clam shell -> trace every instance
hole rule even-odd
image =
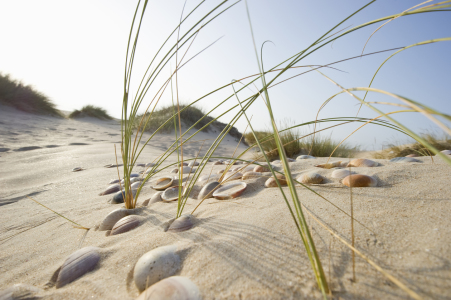
[[[179,276],[173,276],[162,280],[151,286],[138,296],[137,300],[150,300],[154,299],[177,300],[201,300],[202,298],[200,292],[198,288],[192,281],[185,277]]]
[[[168,231],[173,232],[180,232],[185,231],[191,229],[194,225],[195,217],[190,214],[185,214],[174,220],[170,225],[168,229]]]
[[[258,177],[260,177],[263,175],[259,172],[247,172],[242,175],[242,180],[245,180]]]
[[[241,178],[243,174],[239,172],[228,172],[224,177],[223,181],[228,180],[228,181],[240,179]]]
[[[270,172],[270,169],[268,167],[264,166],[255,166],[253,170],[253,172]]]
[[[392,159],[391,158],[390,162],[397,163],[402,163],[417,162],[421,162],[421,161],[411,157],[397,157]]]
[[[451,150],[443,150],[440,152],[446,155],[451,155]]]
[[[151,163],[153,162],[149,163],[146,163],[145,166],[147,168],[155,166],[155,163]]]
[[[117,204],[124,203],[125,190],[121,190],[123,191],[120,191],[115,194],[114,195],[111,201],[112,204]],[[135,189],[132,190],[133,196],[137,195],[136,194],[137,190]]]
[[[316,165],[314,166],[317,167],[328,169],[337,167],[341,167],[342,163],[341,161],[336,161],[331,163],[327,163]]]
[[[183,173],[186,174],[190,173],[192,170],[192,168],[188,166],[182,166],[184,167],[180,167],[180,171],[181,173],[183,169]]]
[[[179,186],[175,186],[167,189],[161,194],[161,199],[166,202],[178,200],[179,192]],[[183,188],[182,186],[182,195],[184,194],[185,190],[184,186]]]
[[[342,179],[354,173],[354,172],[344,169],[336,169],[338,170],[334,170],[331,175],[332,178],[341,179]]]
[[[146,253],[138,259],[134,267],[133,277],[136,286],[140,292],[144,291],[148,287],[163,279],[174,275],[181,265],[181,259],[176,253],[177,246],[171,244],[170,246],[158,247]]]
[[[174,178],[171,176],[165,176],[163,177],[157,178],[156,180],[151,183],[151,187],[156,190],[164,190],[171,186],[173,184]]]
[[[272,178],[267,179],[265,183],[265,187],[269,188],[272,187],[278,187],[277,183],[274,177],[270,177]],[[276,174],[276,175],[279,180],[280,185],[282,186],[286,186],[287,184],[287,182],[284,176],[280,174]]]
[[[215,181],[217,181],[218,180],[220,176],[217,174],[213,174],[209,175],[203,175],[199,176],[198,181],[200,183],[201,183],[212,180]]]
[[[141,185],[141,181],[137,181],[133,183],[132,183],[130,187],[132,188],[130,189],[138,189]]]
[[[135,183],[136,182],[143,181],[143,178],[141,177],[134,177],[130,179],[130,183]]]
[[[415,154],[410,154],[408,155],[404,156],[406,157],[419,157],[419,155]]]
[[[316,157],[308,155],[301,155],[297,157],[296,160],[311,159],[316,159]]]
[[[145,164],[139,163],[135,166],[141,167],[145,167]]]
[[[178,166],[178,167],[183,166],[188,166],[188,163],[184,162],[183,163],[179,163]]]
[[[354,175],[350,175],[344,178],[342,181],[343,184],[349,187],[373,187],[377,186],[377,180],[373,177],[365,175],[360,174],[356,174]]]
[[[143,173],[147,175],[147,174],[154,173],[155,173],[159,170],[155,169],[154,170],[151,168],[149,168]]]
[[[233,183],[230,183],[226,184],[219,188],[213,193],[213,197],[214,197],[219,200],[226,200],[238,197],[240,195],[243,193],[247,186],[248,185],[244,182],[237,182]]]
[[[114,185],[110,185],[109,187],[99,194],[100,196],[105,195],[106,195],[120,191],[120,185],[118,184],[112,184]]]
[[[281,161],[279,160],[275,160],[273,161],[272,162],[272,163],[277,164],[281,164]]]
[[[76,167],[72,169],[72,172],[75,172],[83,170],[83,168],[81,167]]]
[[[367,159],[353,159],[355,160],[351,160],[347,165],[347,167],[374,167],[378,166],[378,163],[374,161]]]
[[[319,184],[323,182],[325,178],[319,174],[315,172],[307,172],[309,173],[304,173],[300,175],[297,179],[297,181],[308,184]]]
[[[164,193],[161,191],[159,191],[152,195],[147,204],[147,205],[158,202],[162,201],[161,195]]]
[[[119,179],[114,179],[110,181],[109,184],[113,184],[118,183],[122,180]]]
[[[212,164],[215,165],[221,165],[224,163],[221,161],[216,161]]]
[[[177,174],[179,170],[178,168],[173,168],[170,173]]]
[[[115,235],[123,233],[131,230],[139,226],[141,222],[140,218],[138,216],[134,215],[130,215],[120,219],[113,227],[111,231],[110,235]]]
[[[56,288],[59,288],[77,279],[85,274],[95,268],[100,259],[99,248],[90,246],[78,250],[70,255],[65,261],[61,267],[56,282]]]
[[[201,190],[198,196],[198,200],[202,200],[203,199],[214,189],[221,184],[217,181],[214,181],[207,183]],[[209,198],[213,197],[212,193],[208,198]]]
[[[199,162],[195,161],[191,161],[188,165],[190,167],[199,166]]]
[[[123,208],[119,208],[115,210],[114,210],[107,215],[103,220],[100,225],[98,230],[101,231],[111,230],[116,223],[121,219],[129,215],[130,213],[131,212],[127,209]]]
[[[130,178],[137,177],[141,176],[140,175],[139,173],[131,173],[130,176]]]

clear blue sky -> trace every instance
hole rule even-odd
[[[33,86],[47,95],[63,110],[79,109],[84,105],[91,104],[103,107],[113,116],[120,117],[123,88],[123,74],[126,46],[131,22],[137,1],[99,0],[61,1],[39,0],[18,0],[14,1],[0,1],[0,37],[2,44],[0,51],[0,71]],[[188,58],[223,35],[222,39],[191,62],[179,72],[179,95],[182,102],[191,102],[208,92],[229,82],[258,72],[244,3],[242,1],[201,31],[187,55]],[[361,1],[248,0],[251,17],[258,48],[267,39],[274,43],[265,45],[264,56],[265,67],[269,68],[303,49],[340,21],[366,3]],[[372,87],[403,95],[451,115],[451,41],[408,49],[383,66]],[[270,93],[276,118],[282,122],[297,123],[313,120],[320,105],[329,97],[340,90],[316,72],[312,72],[271,89]],[[451,11],[403,17],[395,20],[375,34],[366,46],[365,53],[413,44],[426,40],[451,36]],[[138,82],[154,52],[178,23],[184,0],[150,1],[144,22],[136,57],[134,79]],[[391,53],[383,53],[334,65],[346,73],[333,70],[323,70],[326,74],[345,87],[366,87],[378,67]],[[379,25],[373,25],[339,40],[315,53],[299,64],[325,64],[360,54],[367,39]],[[339,28],[355,26],[371,20],[401,12],[422,1],[378,0]],[[405,142],[409,140],[389,130],[367,126],[349,140],[354,144],[359,144],[368,149],[379,149],[384,142]],[[319,117],[355,116],[358,102],[343,94],[327,106]],[[398,115],[397,119],[418,132],[435,129],[432,123],[419,114]],[[254,104],[250,111],[256,129],[268,128],[268,115],[260,100]],[[233,91],[229,88],[202,101],[200,107],[209,110]],[[331,133],[336,139],[342,139],[354,129],[356,124],[336,129]],[[390,98],[370,93],[367,101],[396,101]],[[221,1],[207,1],[197,16]],[[359,116],[375,118],[376,113],[364,108]],[[200,1],[188,0],[185,12],[189,11]],[[170,104],[170,93],[165,93],[160,104]],[[242,132],[246,122],[242,119],[237,125]],[[298,69],[288,74],[298,74]],[[220,121],[228,122],[227,116]]]

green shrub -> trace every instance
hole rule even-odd
[[[104,120],[109,120],[113,119],[107,112],[105,109],[91,105],[86,105],[88,106],[84,106],[81,110],[75,110],[67,117],[72,118],[92,117]]]

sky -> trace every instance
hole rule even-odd
[[[0,72],[31,86],[49,97],[59,109],[71,111],[89,104],[104,108],[114,117],[120,118],[124,88],[124,70],[128,36],[137,1],[121,0],[88,0],[70,1],[48,0],[0,0],[0,41]],[[187,63],[177,74],[178,99],[183,103],[189,103],[230,82],[259,72],[245,5],[242,0],[202,29],[187,52],[184,62],[220,38],[217,42]],[[304,49],[338,23],[364,5],[367,1],[248,0],[248,6],[256,44],[259,54],[261,45],[268,40],[263,49],[263,59],[265,70],[271,68]],[[444,113],[451,114],[451,41],[410,48],[397,55],[384,65],[373,83],[373,87],[403,96],[427,105]],[[324,101],[341,90],[317,72],[310,72],[271,88],[269,94],[275,118],[281,127],[315,120],[318,111]],[[373,35],[363,51],[367,53],[405,46],[432,39],[451,37],[451,12],[434,12],[395,19]],[[150,1],[143,20],[132,74],[131,95],[135,96],[140,81],[153,56],[167,37],[178,24],[185,1],[180,0]],[[360,55],[368,39],[381,22],[354,32],[327,45],[303,59],[297,66],[322,65]],[[345,88],[367,87],[377,68],[393,51],[353,59],[334,65],[335,69],[320,69],[323,73]],[[402,12],[421,2],[408,0],[378,0],[341,25],[337,30],[348,29],[372,20]],[[412,141],[407,137],[392,130],[373,125],[362,128],[349,138],[349,143],[370,150],[378,150],[390,143],[404,143]],[[357,101],[348,95],[340,95],[332,100],[319,114],[319,118],[356,116],[359,106]],[[432,132],[441,133],[431,121],[417,113],[394,114],[397,120],[417,133]],[[270,129],[269,116],[263,100],[259,99],[247,110],[255,130]],[[197,105],[207,112],[234,93],[229,86],[199,101]],[[176,63],[174,57],[149,90],[139,111],[144,111],[163,82],[168,78]],[[180,34],[185,33],[198,19],[221,2],[207,0],[187,20],[182,26]],[[360,125],[352,124],[325,131],[325,135],[341,141]],[[399,103],[397,99],[371,92],[365,100],[371,101]],[[235,97],[211,113],[215,118],[238,102]],[[239,98],[243,100],[261,88],[261,82],[256,80],[256,86],[239,93]],[[159,101],[158,107],[172,104],[169,87]],[[378,114],[366,107],[359,112],[360,117],[374,118]],[[287,72],[281,79],[285,79],[310,68],[298,68]],[[184,16],[201,1],[187,0]],[[238,111],[234,110],[219,119],[223,122],[228,123]],[[235,124],[242,133],[247,123],[243,117]],[[378,105],[385,112],[396,110],[394,106]],[[310,133],[313,127],[302,127],[299,133]],[[179,53],[178,60],[188,48],[184,46]],[[169,41],[172,45],[176,40],[174,35]]]

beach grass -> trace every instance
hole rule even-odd
[[[91,105],[85,105],[87,106],[83,106],[80,110],[75,110],[69,114],[68,118],[77,118],[90,117],[97,118],[103,120],[112,120],[113,118],[108,114],[106,110],[100,107],[95,106]]]
[[[63,116],[60,111],[56,109],[56,105],[44,94],[38,91],[32,86],[23,84],[22,82],[13,79],[8,75],[0,74],[0,103],[6,105],[11,106],[19,110],[30,113],[43,114],[62,117]]]

